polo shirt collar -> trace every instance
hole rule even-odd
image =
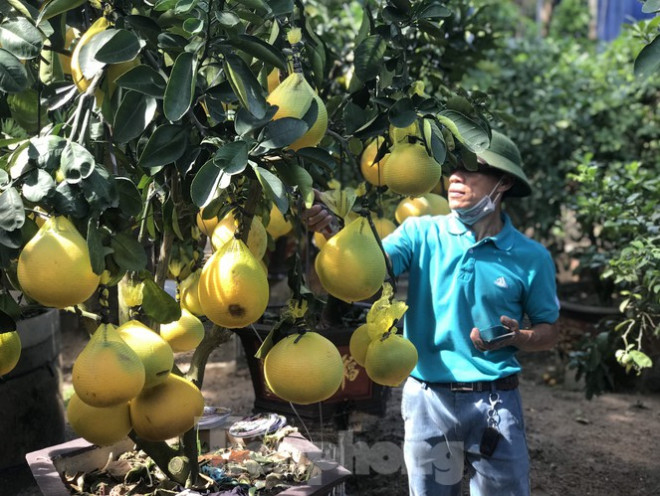
[[[513,247],[514,239],[514,228],[509,217],[506,213],[502,212],[503,227],[498,234],[485,238],[491,240],[495,244],[497,248],[508,252]],[[468,232],[469,228],[464,224],[451,212],[448,216],[448,232],[453,235],[462,235]]]

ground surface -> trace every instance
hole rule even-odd
[[[657,460],[657,442],[660,431],[660,395],[608,394],[586,401],[584,394],[573,386],[561,383],[561,367],[553,353],[525,355],[521,357],[525,371],[520,381],[532,467],[532,494],[536,496],[557,495],[565,496],[578,495],[660,495],[660,473]],[[293,416],[289,421],[298,426],[303,433],[308,430],[315,443],[323,445],[327,454],[350,466],[345,449],[338,448],[339,436],[351,436],[354,444],[361,442],[369,446],[385,441],[401,447],[403,438],[402,424],[399,414],[400,389],[393,389],[390,393],[385,416],[378,416],[356,412],[350,414],[341,427],[335,419],[327,419],[323,425],[307,420],[304,426]],[[239,345],[231,341],[213,354],[206,373],[203,392],[208,404],[229,407],[235,415],[246,415],[252,412],[254,397],[249,371]],[[375,474],[355,476],[344,486],[344,494],[366,496],[384,495],[395,496],[407,494],[406,475],[390,461],[389,468],[395,467],[389,475]],[[70,388],[71,364],[86,340],[79,332],[63,332],[63,354],[64,389]],[[23,487],[4,492],[10,485],[0,490],[0,494],[11,496],[32,496],[38,493],[28,480]],[[558,376],[560,383],[554,386],[547,385],[548,374]],[[176,360],[185,371],[188,356],[180,355]]]

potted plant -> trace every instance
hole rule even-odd
[[[169,463],[174,459],[198,460],[193,420],[200,413],[205,365],[212,350],[260,318],[268,304],[268,281],[260,262],[275,236],[263,233],[278,213],[293,223],[294,235],[303,242],[290,259],[288,279],[294,301],[306,303],[311,323],[325,300],[309,290],[303,257],[309,241],[298,215],[314,201],[314,186],[325,190],[331,177],[346,185],[361,180],[356,161],[368,139],[382,137],[374,163],[390,151],[407,150],[428,164],[437,182],[443,165],[461,161],[476,166],[476,152],[489,145],[489,129],[483,101],[453,86],[465,66],[465,52],[477,60],[483,47],[492,43],[493,34],[467,1],[456,2],[451,9],[435,1],[393,1],[375,8],[352,5],[347,15],[341,2],[263,1],[158,1],[152,4],[123,0],[94,3],[49,1],[39,10],[25,0],[12,0],[0,17],[0,111],[3,117],[0,166],[0,266],[15,290],[42,306],[75,310],[95,332],[74,365],[75,407],[93,431],[88,419],[107,418],[99,444],[108,443],[108,426],[131,430],[131,437],[174,482],[192,487],[200,483],[199,465],[192,463],[177,472]],[[155,369],[147,363],[145,346],[127,344],[130,340],[115,327],[135,321],[176,350],[195,348],[187,372],[172,366],[165,351]],[[355,183],[356,208],[367,219],[382,206],[388,193],[400,198],[403,190]],[[136,413],[162,401],[171,406],[152,410],[161,415],[163,431],[138,426]],[[173,298],[163,289],[167,278],[176,281],[177,297]],[[215,325],[203,332],[197,314],[209,318]],[[173,421],[173,410],[187,408],[181,423]],[[481,26],[478,39],[464,36],[475,24]],[[186,403],[171,391],[185,391]],[[346,301],[366,299],[372,294],[361,294]],[[179,436],[176,448],[164,441]],[[351,23],[361,16],[359,31]]]

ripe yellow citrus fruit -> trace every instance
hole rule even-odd
[[[91,406],[82,401],[74,391],[67,406],[67,419],[69,424],[77,434],[92,443],[102,446],[111,445],[125,438],[132,429],[128,402],[108,407],[97,407]]]
[[[408,136],[422,137],[419,129],[419,125],[417,120],[410,125],[404,128],[396,127],[390,124],[389,130],[389,134],[393,144],[395,147],[401,143],[408,143]]]
[[[280,72],[281,72],[278,68],[274,68],[267,76],[267,89],[269,94],[273,92],[277,87],[280,83]]]
[[[438,194],[428,193],[414,198],[409,197],[402,199],[395,210],[395,218],[400,225],[407,217],[429,215],[446,215],[450,213],[450,209],[447,200]]]
[[[73,47],[73,41],[80,37],[80,31],[72,26],[67,26],[63,48],[70,51]],[[62,54],[58,54],[62,68],[63,74],[71,74],[71,56],[66,55]]]
[[[349,302],[362,300],[370,297],[376,293],[381,287],[386,274],[385,258],[366,218],[360,217],[349,224],[325,243],[315,260],[315,268],[324,289],[330,294],[342,300]]]
[[[415,346],[407,339],[394,333],[390,333],[381,338],[375,339],[370,343],[367,352],[364,366],[368,376],[376,383],[387,386],[395,387],[399,385],[406,379],[417,364],[418,355]]]
[[[349,343],[349,349],[350,353],[354,359],[359,365],[364,366],[368,347],[372,340],[371,336],[371,332],[376,332],[376,330],[369,331],[376,327],[374,324],[366,323],[358,327],[351,335]]]
[[[180,303],[182,310],[184,309],[195,315],[199,316],[204,315],[199,300],[198,291],[199,281],[201,274],[201,269],[198,269],[190,274],[187,278],[182,281],[179,286],[180,299]]]
[[[270,211],[270,216],[269,223],[266,229],[273,239],[277,240],[276,239],[289,233],[293,227],[290,221],[286,219],[277,206],[273,205]]]
[[[262,316],[267,306],[269,298],[269,287],[267,277],[258,260],[241,240],[233,238],[209,258],[203,267],[198,289],[198,293],[200,304],[205,315],[217,325],[229,328],[241,328],[253,323]]]
[[[217,225],[219,221],[218,216],[205,219],[202,217],[203,213],[203,208],[196,214],[196,223],[201,232],[208,237],[212,236],[213,231]]]
[[[378,162],[374,162],[377,154],[378,150],[384,141],[383,137],[377,137],[366,146],[361,156],[360,165],[361,172],[366,181],[375,186],[382,186],[385,184],[384,179],[384,171],[390,153],[384,155]]]
[[[371,217],[379,237],[382,239],[391,233],[396,229],[396,225],[390,220],[386,218],[382,217]]]
[[[174,363],[174,358],[173,351],[168,342],[153,330],[137,320],[130,320],[121,325],[117,330],[120,336],[136,353],[144,365],[145,373],[145,379],[144,388],[152,387],[165,381],[168,375],[171,371]]]
[[[323,234],[319,232],[314,232],[313,236],[313,240],[318,249],[321,249],[326,244],[327,240]]]
[[[18,280],[24,292],[31,298],[45,306],[63,308],[79,304],[88,299],[98,286],[101,277],[93,272],[87,243],[70,221],[63,216],[49,218],[30,241],[25,246],[19,256],[17,271]]]
[[[302,334],[294,334],[286,337],[275,344],[267,354],[264,363],[264,374],[269,388],[278,396],[287,401],[304,405],[323,401],[332,396],[340,388],[344,374],[343,360],[336,346],[328,339],[315,332],[306,332]]]
[[[266,252],[268,240],[267,239],[267,232],[260,218],[256,215],[252,220],[249,233],[248,232],[247,246],[256,258],[262,258]],[[212,233],[211,240],[211,244],[215,250],[221,249],[223,245],[233,238],[237,229],[236,220],[232,211],[217,224]]]
[[[328,121],[327,110],[324,103],[305,79],[303,73],[292,72],[268,95],[267,100],[269,104],[279,106],[277,111],[273,118],[275,120],[286,117],[291,117],[302,119],[310,108],[314,100],[317,105],[317,118],[305,134],[292,143],[289,148],[296,150],[305,147],[316,146],[324,136],[327,129]]]
[[[140,438],[150,441],[164,441],[183,434],[194,426],[203,413],[204,407],[204,399],[199,389],[191,382],[174,374],[170,374],[164,383],[143,391],[140,395],[130,401],[130,414],[133,428]]]
[[[403,142],[397,145],[392,149],[384,171],[384,180],[389,189],[396,193],[411,196],[415,196],[427,193],[436,185],[442,174],[441,166],[428,154],[424,145],[417,143],[412,144]]]
[[[145,381],[145,371],[143,363],[133,349],[121,339],[116,327],[111,324],[101,324],[94,333],[90,340],[74,362],[72,373],[72,381],[75,391],[82,401],[91,406],[102,407],[115,406],[126,402],[138,395],[143,388]]]
[[[14,331],[0,334],[0,376],[7,374],[13,370],[17,364],[19,360],[21,352],[21,341],[18,332]]]
[[[161,336],[170,346],[174,352],[182,352],[194,350],[201,342],[205,334],[204,326],[200,319],[182,307],[181,316],[178,320],[165,324],[161,324],[160,331]]]

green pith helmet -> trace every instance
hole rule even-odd
[[[518,197],[523,197],[531,194],[531,186],[526,175],[522,169],[522,161],[520,153],[516,145],[507,137],[497,131],[493,130],[491,142],[488,149],[477,154],[479,158],[483,159],[491,166],[505,172],[514,177],[515,181],[511,189],[507,192],[507,196]]]

